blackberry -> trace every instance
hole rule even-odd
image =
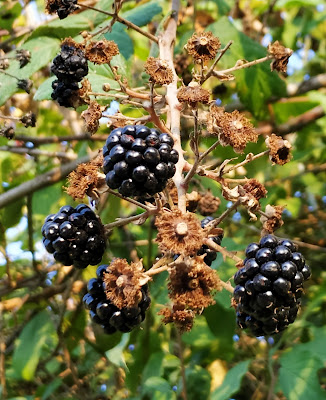
[[[280,240],[272,235],[266,235],[257,243],[250,243],[245,251],[246,257],[243,267],[234,275],[235,288],[233,295],[233,300],[236,310],[237,325],[244,329],[248,328],[255,336],[270,335],[283,331],[289,324],[294,322],[300,306],[300,300],[303,290],[303,282],[311,277],[311,272],[302,255],[297,250],[297,246],[289,240]]]
[[[69,83],[63,82],[55,79],[52,83],[53,92],[51,94],[52,99],[57,101],[59,105],[67,108],[72,107],[76,108],[79,103],[79,89],[78,82],[73,81]]]
[[[92,278],[88,283],[87,288],[88,292],[84,295],[83,300],[86,309],[89,310],[91,320],[95,323],[101,325],[105,333],[112,334],[118,331],[125,332],[129,332],[141,323],[145,318],[145,314],[151,303],[147,284],[143,285],[141,289],[142,298],[135,306],[119,308],[114,305],[111,301],[106,298],[105,291],[105,284],[103,281],[103,277],[104,273],[110,273],[109,266],[107,265],[100,265],[97,269],[96,274],[97,278]]]
[[[204,261],[207,265],[211,266],[212,262],[216,259],[217,255],[217,253],[216,252],[205,245],[203,245],[197,254],[200,255],[206,254]],[[201,222],[201,227],[204,229],[208,223],[215,219],[214,218],[210,216],[206,216]],[[223,234],[219,236],[212,237],[209,239],[212,239],[216,244],[221,245],[222,240],[223,238]]]
[[[51,72],[56,75],[59,81],[66,83],[76,82],[80,82],[88,73],[88,63],[83,50],[72,45],[71,44],[63,43],[61,47],[61,52],[53,60],[51,67]]]
[[[124,196],[136,196],[141,197],[151,196],[163,190],[166,185],[168,180],[174,176],[176,169],[175,165],[178,161],[179,156],[177,151],[173,149],[174,142],[171,136],[166,133],[162,133],[157,129],[147,127],[143,125],[129,125],[122,128],[117,128],[113,130],[107,139],[103,149],[104,162],[103,163],[103,169],[106,176],[106,183],[112,189],[117,189]]]
[[[88,206],[84,205],[79,205],[75,208],[68,206],[61,207],[58,213],[49,215],[46,219],[42,227],[43,243],[46,249],[49,253],[53,254],[55,259],[65,265],[72,265],[81,269],[86,268],[89,264],[95,265],[100,263],[106,247],[106,241],[103,226],[100,220]]]

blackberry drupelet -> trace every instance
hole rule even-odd
[[[71,107],[75,107],[75,103],[78,102],[79,96],[79,87],[77,82],[66,83],[55,79],[52,83],[53,92],[51,94],[52,99],[57,101],[59,105],[67,108]]]
[[[106,175],[106,183],[112,189],[117,189],[124,196],[151,196],[161,191],[165,188],[167,181],[174,176],[176,168],[175,165],[178,161],[178,153],[173,147],[174,142],[170,135],[166,133],[162,133],[157,129],[151,129],[143,125],[129,125],[122,128],[117,128],[113,130],[109,136],[103,149],[103,153],[104,159],[103,168]]]
[[[208,266],[211,266],[212,262],[216,259],[217,255],[217,253],[216,252],[205,245],[203,245],[197,254],[200,255],[206,254],[204,261]],[[214,218],[210,216],[204,218],[201,222],[201,227],[204,229],[208,223],[215,219]],[[216,244],[221,245],[222,239],[223,239],[223,235],[219,235],[221,236],[210,237]]]
[[[46,249],[49,253],[53,254],[55,259],[65,265],[73,265],[77,268],[83,269],[90,265],[95,265],[101,262],[106,246],[106,240],[103,226],[100,220],[90,208],[86,204],[81,204],[74,208],[69,205],[61,207],[58,213],[49,215],[46,219],[42,228],[43,242]]]
[[[147,284],[143,285],[141,289],[142,298],[136,306],[119,308],[114,305],[111,301],[106,298],[105,291],[105,284],[103,281],[103,277],[104,273],[109,273],[108,265],[100,265],[96,272],[97,278],[92,278],[88,283],[87,287],[88,293],[83,298],[84,306],[88,309],[92,321],[102,326],[105,333],[112,334],[118,331],[125,332],[129,332],[139,325],[145,318],[145,314],[151,303]]]
[[[270,335],[283,331],[289,324],[294,322],[300,306],[300,300],[303,290],[303,282],[311,277],[310,267],[306,263],[301,253],[297,252],[297,246],[289,240],[280,240],[272,235],[265,235],[258,244],[254,243],[249,244],[246,250],[246,258],[243,266],[234,276],[235,287],[233,296],[233,300],[236,310],[237,324],[244,329],[248,328],[255,336]]]
[[[67,83],[76,82],[80,82],[88,73],[88,64],[83,50],[72,45],[67,44],[63,43],[61,47],[61,52],[53,60],[51,67],[51,72],[56,75],[59,81]]]

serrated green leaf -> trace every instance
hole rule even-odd
[[[227,400],[235,393],[239,390],[243,376],[247,372],[250,362],[250,360],[244,361],[239,363],[231,369],[229,370],[224,379],[222,384],[213,392],[211,396],[211,400]]]
[[[288,400],[304,400],[308,399],[321,400],[325,399],[326,395],[326,391],[322,390],[318,381],[317,370],[323,367],[323,364],[319,358],[309,351],[305,350],[301,350],[296,347],[291,351],[281,356],[280,361],[281,367],[279,373],[279,385]]]
[[[146,25],[150,22],[151,22],[154,16],[162,12],[162,8],[158,3],[160,2],[156,0],[149,2],[145,4],[143,4],[133,8],[133,9],[128,11],[123,14],[123,17],[129,21],[140,27]]]
[[[32,55],[30,63],[20,70],[18,62],[12,62],[7,70],[8,73],[20,79],[27,79],[31,77],[31,75],[49,63],[53,58],[57,52],[59,46],[59,42],[57,39],[46,37],[39,37],[39,38],[31,40],[23,44],[22,48],[30,51]],[[0,105],[4,104],[17,90],[17,80],[1,73],[0,78]]]
[[[49,337],[57,339],[56,333],[53,324],[46,311],[42,311],[33,318],[32,320],[27,323],[16,342],[15,348],[12,361],[12,366],[16,376],[20,379],[23,379],[27,381],[33,381],[35,373],[41,354],[42,349]]]
[[[239,96],[241,100],[257,118],[262,118],[267,111],[266,106],[266,101],[273,96],[280,97],[286,94],[285,84],[275,72],[270,72],[270,62],[265,62],[260,64],[234,72],[236,78],[235,82],[239,91]],[[265,48],[238,30],[226,17],[222,17],[219,21],[207,27],[207,30],[211,31],[220,38],[222,45],[226,45],[230,40],[234,41],[231,47],[225,54],[219,64],[226,68],[232,67],[239,60],[245,60],[250,61],[264,57],[267,53]]]

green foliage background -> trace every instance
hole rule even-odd
[[[161,400],[182,398],[182,372],[184,368],[188,400],[266,399],[319,400],[326,398],[325,342],[326,338],[326,272],[326,227],[326,117],[322,116],[291,131],[287,136],[293,146],[293,160],[284,166],[271,166],[266,156],[246,165],[244,176],[257,179],[266,185],[268,197],[262,201],[262,206],[269,204],[286,205],[285,224],[277,234],[304,242],[300,249],[312,268],[313,276],[307,285],[300,317],[283,333],[275,336],[273,340],[253,338],[235,326],[235,311],[230,306],[230,294],[224,290],[215,295],[216,303],[197,318],[193,330],[180,338],[172,326],[163,326],[157,312],[168,302],[165,273],[155,277],[151,285],[152,306],[141,328],[129,334],[104,335],[100,329],[92,325],[81,303],[87,280],[94,276],[96,267],[90,267],[81,273],[70,272],[66,277],[59,268],[56,274],[50,273],[54,262],[39,251],[31,260],[31,248],[38,248],[41,238],[40,230],[45,217],[65,204],[77,204],[63,192],[64,181],[48,186],[14,202],[0,210],[1,282],[0,395],[11,400],[36,399],[100,399]],[[272,38],[293,49],[302,66],[286,77],[271,71],[267,62],[235,73],[236,80],[222,85],[227,88],[219,95],[223,106],[241,105],[257,127],[270,123],[275,129],[318,106],[326,111],[326,86],[290,97],[288,89],[315,77],[326,76],[326,10],[317,0],[279,0],[268,15],[268,3],[256,0],[240,1],[240,11],[234,12],[234,2],[228,0],[196,1],[196,15],[204,15],[209,24],[206,28],[219,37],[224,47],[231,39],[234,43],[218,65],[220,69],[231,67],[240,59],[252,60],[266,56],[266,49],[260,42],[262,34],[245,31],[245,17],[243,11],[248,4],[252,18],[264,22]],[[28,107],[38,113],[36,128],[23,128],[17,125],[16,134],[42,137],[63,136],[75,133],[70,119],[73,113],[65,114],[51,100],[50,62],[59,51],[61,39],[70,36],[79,41],[82,30],[96,30],[111,19],[88,9],[63,20],[54,19],[43,23],[30,33],[16,39],[10,43],[31,51],[32,59],[26,67],[19,69],[18,61],[12,61],[7,72],[22,79],[33,78],[35,89],[31,96],[25,96]],[[117,23],[105,38],[117,41],[121,54],[112,60],[132,88],[145,85],[148,77],[143,71],[143,63],[149,55],[157,55],[158,49],[137,33]],[[31,157],[0,151],[2,194],[59,165],[65,161],[43,156]],[[115,256],[129,259],[134,248],[148,268],[157,254],[156,245],[143,245],[142,241],[156,237],[152,221],[147,221],[144,226],[133,225],[113,231],[104,262],[108,262]],[[224,220],[225,238],[222,245],[242,256],[247,243],[259,240],[260,222],[250,222],[246,213],[240,210],[241,216]],[[169,12],[169,1],[154,1],[127,1],[120,15],[139,26],[163,29],[162,19]],[[10,31],[27,23],[20,2],[4,2],[0,10],[1,28]],[[43,150],[62,151],[82,157],[91,149],[100,148],[103,143],[89,140],[40,145]],[[23,93],[17,93],[16,79],[0,74],[0,102],[3,112],[15,106]],[[99,212],[104,223],[139,211],[111,195]],[[108,67],[92,66],[88,76],[94,92],[101,91],[103,83],[118,87]],[[193,20],[187,13],[187,3],[182,1],[182,11],[186,15],[178,28],[176,54],[183,51],[183,47],[193,32]],[[223,201],[216,217],[228,207],[217,183],[197,176],[191,189],[210,190]],[[219,254],[212,266],[224,280],[231,279],[236,267]],[[237,156],[230,147],[217,147],[212,154],[215,164]],[[258,143],[247,145],[246,152],[258,153],[266,149],[262,136]],[[141,116],[140,112],[125,105],[120,108],[126,116]],[[217,93],[221,89],[219,81],[211,79],[205,86]],[[96,6],[109,11],[113,0],[99,0]],[[188,150],[187,137],[192,128],[184,121],[184,148]],[[22,251],[10,255],[10,244],[20,241]],[[203,138],[200,145],[202,152],[213,143],[213,138]],[[108,134],[110,129],[102,125],[98,134]],[[39,0],[35,3],[40,13],[44,8],[43,2]],[[0,147],[9,144],[8,139],[0,137]]]

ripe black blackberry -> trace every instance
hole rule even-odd
[[[249,328],[255,336],[270,335],[284,330],[289,324],[294,322],[300,306],[300,300],[303,290],[303,282],[311,277],[310,267],[306,263],[301,253],[297,252],[297,246],[289,240],[280,240],[272,235],[266,235],[258,243],[250,243],[246,250],[246,258],[244,262],[244,267],[238,270],[234,277],[235,286],[233,297],[234,304],[236,308],[237,323],[243,329]]]
[[[197,254],[200,255],[206,254],[204,261],[208,266],[211,266],[212,262],[216,259],[217,255],[217,252],[216,252],[205,245],[203,245]],[[208,223],[215,219],[214,218],[210,216],[206,216],[201,222],[201,227],[204,229]],[[212,237],[209,238],[214,241],[216,244],[221,245],[222,240],[223,238],[223,234],[218,236]]]
[[[129,125],[122,128],[117,128],[113,130],[109,136],[103,149],[103,153],[104,159],[103,168],[106,175],[106,183],[112,189],[117,189],[124,196],[150,196],[161,191],[165,188],[168,179],[173,177],[176,169],[175,164],[177,163],[179,156],[177,151],[173,149],[174,140],[166,133],[162,133],[157,129],[151,129],[143,125]]]
[[[59,81],[67,83],[76,82],[80,82],[88,73],[88,64],[83,50],[80,48],[74,46],[73,43],[68,42],[68,43],[63,42],[61,46],[61,52],[53,60],[51,67],[51,72],[56,75]]]
[[[92,321],[102,326],[105,333],[112,334],[117,331],[126,332],[130,332],[144,320],[146,311],[149,307],[151,302],[147,284],[143,285],[141,289],[142,298],[141,299],[136,306],[119,308],[114,305],[111,301],[106,298],[105,291],[105,284],[103,281],[103,277],[104,273],[110,273],[107,265],[100,265],[96,272],[97,278],[92,278],[88,283],[87,287],[88,293],[83,298],[84,306],[88,309]]]
[[[68,83],[57,80],[53,80],[52,85],[53,91],[51,95],[52,99],[57,101],[59,105],[67,108],[71,107],[75,108],[78,104],[79,100],[79,89],[78,82],[72,82]]]
[[[86,204],[81,204],[74,208],[68,205],[61,207],[58,213],[49,215],[46,219],[42,228],[43,242],[46,249],[49,253],[53,253],[55,260],[65,265],[73,265],[77,268],[83,269],[90,265],[95,265],[101,262],[106,246],[106,242],[103,225],[100,220],[90,208]]]

